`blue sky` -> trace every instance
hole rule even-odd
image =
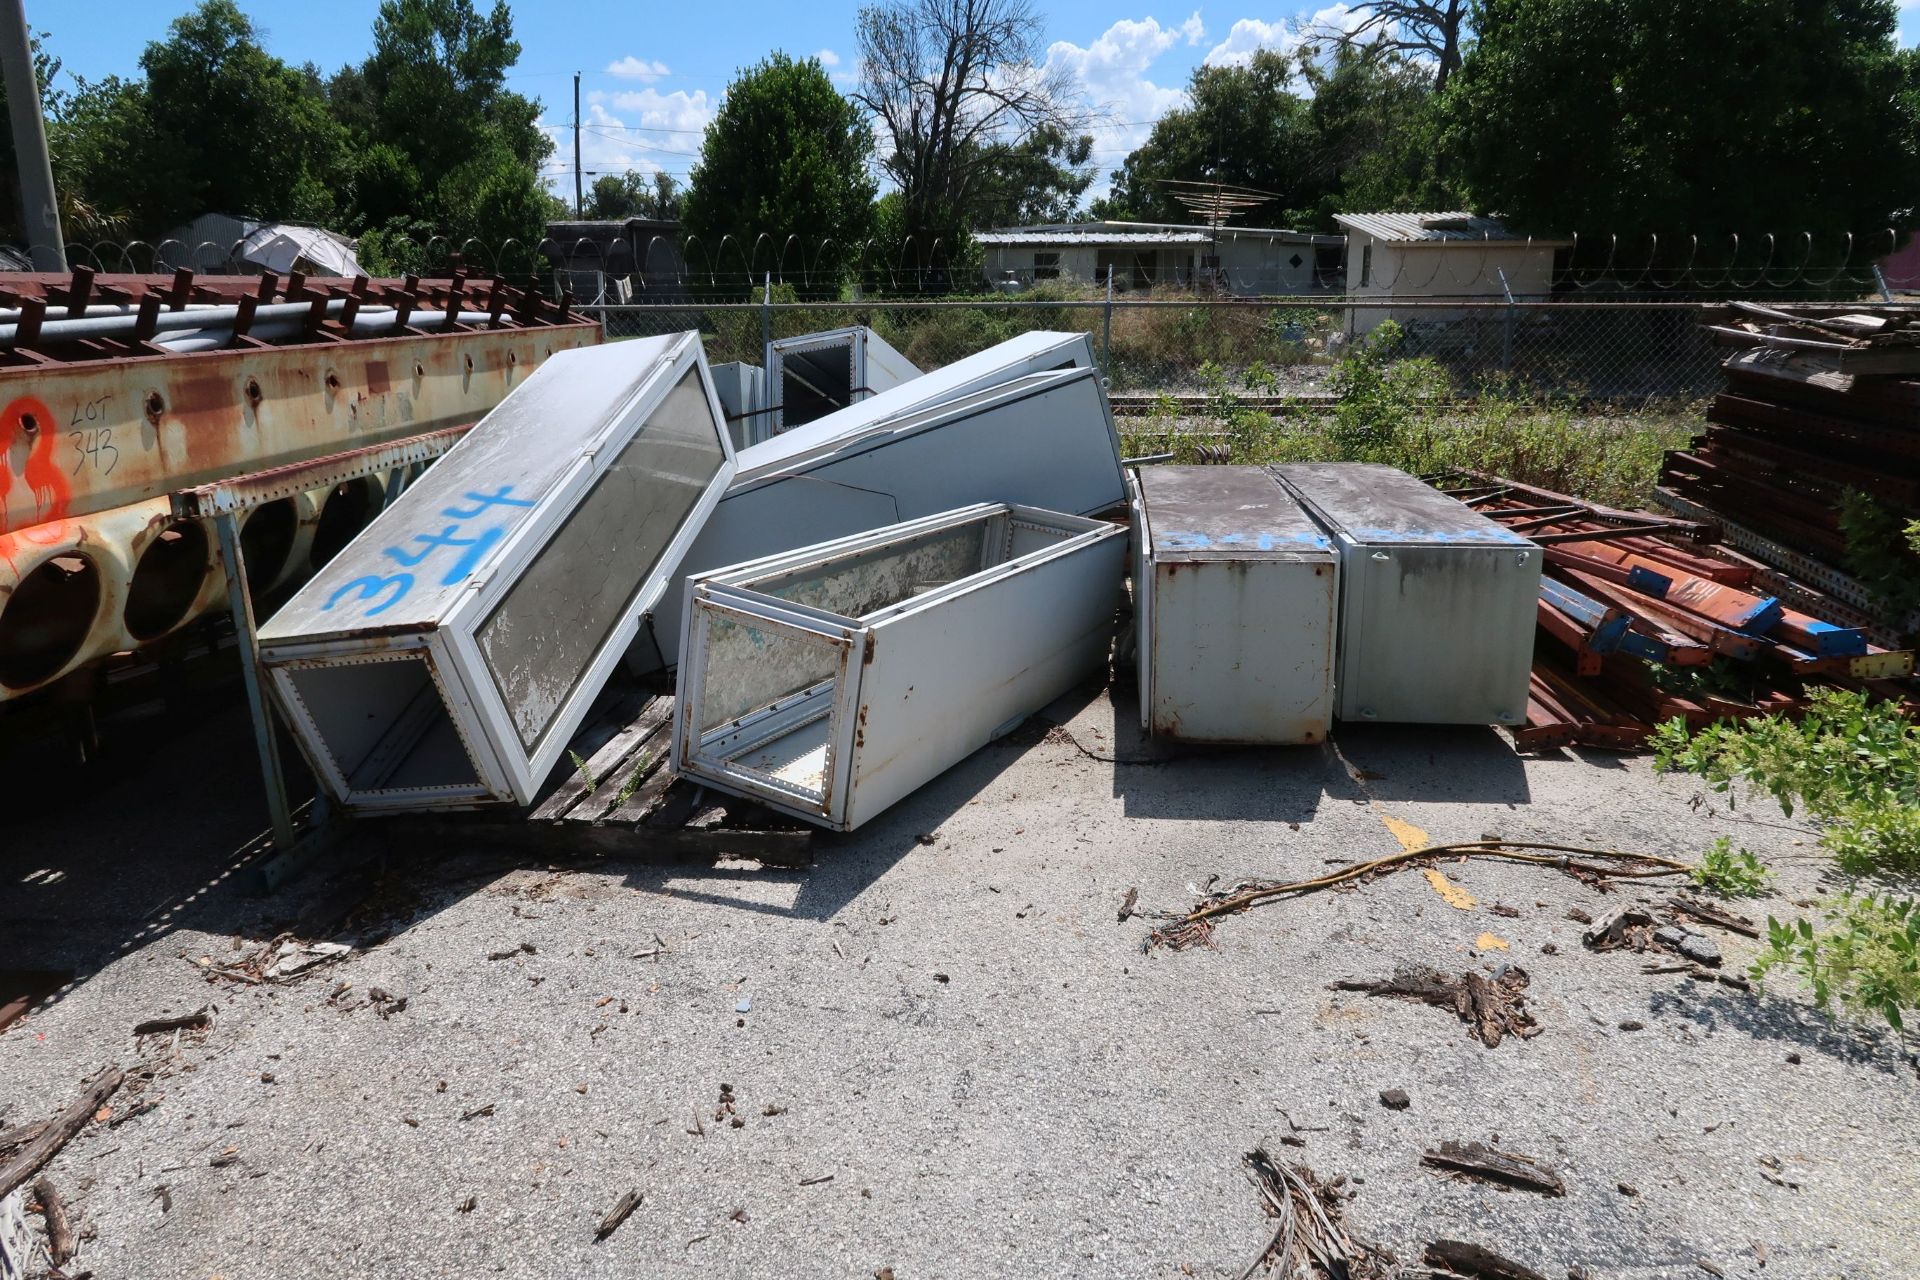
[[[644,4],[631,0],[517,0],[512,6],[523,51],[511,87],[544,103],[544,120],[559,142],[548,177],[557,190],[572,194],[572,73],[582,72],[582,161],[588,173],[661,169],[684,178],[698,149],[699,135],[734,72],[776,49],[798,57],[817,53],[844,86],[853,80],[856,0]],[[1272,9],[1185,4],[1127,9],[1113,0],[1035,0],[1045,18],[1050,60],[1070,66],[1105,119],[1097,128],[1095,158],[1104,178],[1144,136],[1154,117],[1181,102],[1188,75],[1200,63],[1245,60],[1256,47],[1286,47],[1297,20],[1337,20],[1343,6]],[[27,0],[28,19],[68,70],[89,78],[134,74],[146,43],[164,38],[170,20],[192,6],[184,0]],[[275,54],[293,63],[313,61],[328,71],[366,56],[378,0],[241,0]],[[1901,41],[1908,46],[1920,36],[1920,0],[1903,0]]]

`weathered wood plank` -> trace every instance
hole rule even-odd
[[[89,1080],[78,1098],[42,1126],[37,1134],[5,1165],[0,1165],[0,1199],[4,1199],[38,1172],[68,1141],[91,1121],[95,1114],[122,1084],[125,1074],[117,1067],[109,1067]]]
[[[615,741],[626,748],[621,758],[611,762],[604,770],[590,763],[589,770],[600,781],[591,792],[582,796],[563,816],[566,822],[596,822],[625,795],[633,793],[635,776],[644,778],[664,761],[669,741],[674,698],[663,696],[654,700]]]
[[[576,804],[596,789],[599,781],[618,766],[650,728],[635,731],[662,698],[634,690],[623,694],[610,711],[608,719],[614,722],[606,738],[588,754],[581,749],[586,745],[582,738],[576,738],[572,753],[582,755],[595,782],[592,787],[575,766],[530,814],[529,819],[536,822],[560,820]]]

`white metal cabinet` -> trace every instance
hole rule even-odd
[[[530,802],[635,633],[639,618],[667,588],[682,556],[734,473],[734,458],[696,332],[558,353],[534,372],[297,593],[259,632],[262,661],[301,746],[329,791],[352,809],[459,807],[494,801]]]
[[[1132,481],[1138,667],[1142,725],[1150,734],[1194,742],[1274,744],[1314,743],[1325,740],[1333,715],[1338,559],[1330,537],[1263,467],[1156,466],[1141,468]]]
[[[1086,516],[1121,504],[1126,496],[1119,441],[1102,382],[1093,369],[1071,365],[1065,369],[1016,376],[924,406],[892,407],[888,398],[940,377],[938,372],[842,413],[743,452],[740,471],[684,559],[682,577],[984,501],[1010,502]],[[678,661],[683,587],[661,599],[632,663],[642,673]],[[1070,361],[1072,343],[1045,354]]]
[[[765,394],[765,372],[762,367],[740,362],[730,362],[710,366],[719,402],[724,414],[730,437],[737,452],[770,438],[770,417],[766,411]]]
[[[1533,543],[1400,470],[1378,464],[1310,463],[1278,466],[1271,469],[1333,535],[1341,556],[1341,603],[1337,670],[1338,712],[1341,719],[1413,723],[1518,724],[1525,720],[1543,554]]]
[[[770,341],[766,346],[763,364],[771,434],[780,434],[920,376],[921,371],[869,327],[855,326]]]
[[[1100,669],[1108,656],[1125,563],[1125,527],[1021,506],[982,504],[698,576],[691,582],[672,748],[673,767],[685,776],[836,830],[857,827]]]

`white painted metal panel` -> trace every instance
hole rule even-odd
[[[1413,723],[1518,724],[1525,718],[1543,554],[1533,543],[1401,471],[1376,464],[1318,463],[1284,465],[1272,469],[1333,535],[1341,553],[1340,641],[1337,669],[1338,713],[1342,719]]]
[[[920,376],[920,370],[876,333],[864,326],[849,327],[775,340],[766,345],[764,363],[768,415],[772,434],[779,434],[858,403],[878,393]]]
[[[1084,516],[1125,501],[1119,441],[1099,374],[1089,368],[1073,368],[1021,376],[923,408],[870,416],[849,411],[830,435],[815,435],[827,419],[742,453],[742,470],[684,559],[682,577],[982,501],[1011,502]],[[642,672],[672,665],[679,657],[682,587],[662,599],[647,628],[651,643],[637,646],[632,665]],[[897,393],[939,377],[930,373]],[[855,410],[882,405],[882,395]]]
[[[673,580],[678,564],[734,473],[734,456],[695,333],[558,354],[546,362],[306,585],[260,631],[261,658],[303,749],[330,791],[350,808],[419,808],[531,800],[650,609]]]
[[[672,751],[673,768],[687,776],[835,830],[857,827],[1098,670],[1107,659],[1125,560],[1125,527],[1021,506],[983,504],[698,576],[691,585]]]
[[[1134,520],[1139,551],[1134,596],[1141,621],[1139,666],[1143,727],[1155,735],[1193,742],[1279,744],[1323,742],[1333,715],[1338,562],[1331,538],[1263,467],[1145,467],[1138,472]]]

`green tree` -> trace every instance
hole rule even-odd
[[[131,233],[150,239],[203,212],[222,212],[266,218],[325,221],[336,212],[330,179],[342,158],[346,137],[308,77],[261,48],[254,25],[232,0],[203,0],[199,7],[172,22],[167,40],[149,44],[140,60],[144,81],[84,83],[62,104],[51,142],[59,171],[101,209],[125,211]]]
[[[1291,57],[1261,49],[1246,66],[1201,66],[1194,71],[1189,88],[1190,105],[1169,112],[1156,122],[1145,143],[1125,158],[1122,168],[1114,173],[1111,194],[1095,206],[1100,217],[1187,223],[1195,218],[1175,197],[1173,182],[1216,181],[1272,193],[1273,203],[1257,212],[1258,219],[1273,226],[1293,210],[1317,208],[1327,191],[1327,176],[1316,172],[1311,157],[1312,119],[1308,102],[1290,88],[1295,70]]]
[[[779,245],[795,234],[812,251],[829,240],[819,269],[837,273],[855,258],[870,230],[875,184],[866,170],[872,140],[862,111],[838,93],[818,60],[797,61],[777,52],[738,76],[729,86],[717,114],[704,135],[700,158],[692,168],[682,224],[714,252],[726,234],[743,243],[742,268],[759,235],[770,234]]]
[[[970,219],[973,226],[999,226],[1073,221],[1079,213],[1078,202],[1096,175],[1090,161],[1094,137],[1084,134],[1073,136],[1057,124],[1043,123],[1024,139],[1016,144],[994,144],[985,148],[978,161],[986,173]]]
[[[639,218],[671,221],[680,218],[685,195],[671,174],[658,170],[650,176],[629,169],[622,175],[604,174],[590,188],[587,217],[612,220]]]
[[[1832,246],[1847,232],[1866,234],[1910,221],[1920,183],[1920,105],[1912,56],[1895,50],[1895,0],[1486,0],[1477,38],[1445,95],[1447,142],[1473,207],[1505,214],[1516,229],[1529,232],[1585,232],[1596,238],[1658,233],[1681,254],[1691,254],[1686,237],[1699,236],[1707,247],[1739,233],[1752,245],[1768,233],[1797,242],[1804,232]]]
[[[538,173],[554,144],[537,126],[540,103],[505,89],[505,77],[520,54],[507,4],[499,0],[484,17],[471,0],[384,0],[373,25],[374,51],[357,73],[343,70],[328,85],[337,115],[359,129],[352,176],[357,226],[379,228],[382,242],[424,222],[458,244],[471,237],[493,247],[510,238],[536,245],[554,208]]]
[[[1453,208],[1459,199],[1442,173],[1438,145],[1438,96],[1433,89],[1433,70],[1398,53],[1335,43],[1320,57],[1316,49],[1301,60],[1301,72],[1311,92],[1306,172],[1323,190],[1311,217],[1300,220],[1322,229],[1332,229],[1332,213],[1377,210]]]

